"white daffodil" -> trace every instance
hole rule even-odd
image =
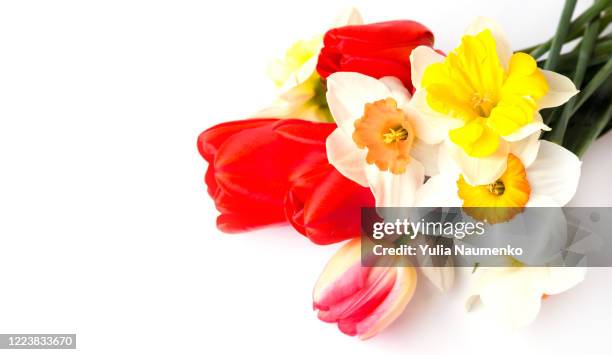
[[[331,113],[338,127],[327,139],[326,143],[328,160],[343,175],[365,187],[370,187],[376,199],[376,205],[382,207],[413,206],[416,190],[423,184],[425,175],[433,175],[436,171],[437,146],[425,145],[420,138],[424,128],[424,121],[409,108],[410,94],[398,78],[392,77],[377,79],[359,73],[345,72],[331,74],[327,79],[327,99]]]
[[[325,101],[325,92],[316,68],[319,53],[323,45],[323,35],[319,34],[307,40],[296,41],[286,52],[284,58],[273,61],[268,68],[268,74],[278,88],[278,98],[268,107],[256,113],[254,117],[300,118],[317,121],[331,121]],[[336,19],[331,28],[362,24],[363,20],[361,15],[357,9],[351,8]]]
[[[417,206],[482,207],[492,207],[480,209],[469,209],[468,214],[475,218],[492,222],[492,229],[498,231],[487,235],[494,239],[487,242],[502,244],[512,226],[505,222],[514,218],[526,207],[560,207],[566,205],[574,195],[579,181],[581,163],[575,155],[559,145],[545,141],[539,141],[539,132],[533,134],[522,141],[509,144],[506,168],[496,180],[488,184],[472,185],[466,181],[464,173],[446,151],[452,143],[447,141],[440,149],[440,174],[430,178],[417,193]],[[468,306],[480,299],[488,312],[505,324],[514,328],[526,325],[535,319],[543,296],[560,293],[578,284],[584,277],[586,269],[577,267],[529,267],[530,262],[540,265],[546,265],[542,262],[559,251],[565,243],[565,235],[560,228],[566,224],[558,221],[557,210],[549,210],[555,223],[548,219],[541,220],[542,225],[529,224],[542,228],[541,239],[530,243],[528,253],[521,259],[506,257],[508,267],[479,267],[472,278],[473,284],[468,302]]]
[[[466,180],[465,174],[455,160],[449,158],[448,150],[452,150],[453,142],[446,142],[440,147],[439,158],[439,174],[430,178],[419,190],[417,196],[417,205],[431,207],[502,207],[504,212],[512,215],[494,217],[498,221],[488,218],[493,223],[510,219],[525,207],[560,207],[566,205],[574,195],[579,181],[581,162],[573,153],[558,145],[547,141],[539,140],[539,132],[522,141],[509,144],[509,153],[506,158],[507,164],[497,179],[487,184],[473,185]],[[487,209],[483,209],[483,213],[487,213]]]
[[[586,267],[514,267],[501,267],[481,268],[477,269],[473,277],[473,286],[467,304],[468,311],[478,301],[482,302],[486,312],[502,324],[510,328],[516,329],[527,325],[534,321],[540,309],[542,300],[546,296],[558,294],[567,291],[583,281],[586,273]]]
[[[521,141],[541,130],[549,130],[539,113],[540,109],[558,106],[566,102],[578,92],[572,81],[564,76],[550,71],[539,69],[534,58],[524,53],[513,53],[503,32],[498,24],[489,19],[479,18],[466,30],[459,46],[445,57],[426,46],[417,47],[411,54],[412,80],[416,90],[410,105],[421,115],[427,118],[427,122],[433,129],[425,131],[421,138],[425,143],[434,144],[447,141],[446,154],[456,161],[466,181],[473,185],[483,185],[496,181],[506,170],[507,156],[512,150],[512,143]]]

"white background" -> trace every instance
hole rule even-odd
[[[271,102],[274,88],[265,76],[266,64],[296,40],[323,32],[341,10],[352,4],[360,8],[367,22],[404,18],[419,20],[435,31],[438,47],[447,51],[456,45],[463,29],[477,15],[491,16],[501,22],[516,49],[541,41],[553,34],[563,1],[440,1],[243,1],[1,1],[0,7],[0,333],[78,333],[78,352],[90,354],[129,353],[215,354],[234,353],[391,353],[432,354],[452,352],[526,354],[585,352],[584,348],[605,352],[612,320],[610,270],[590,270],[585,282],[569,292],[546,300],[536,324],[512,334],[491,325],[481,314],[464,314],[462,287],[442,296],[423,281],[405,313],[386,331],[367,343],[345,336],[333,326],[318,321],[311,308],[311,289],[321,269],[338,246],[317,247],[289,228],[268,229],[242,235],[223,235],[215,229],[216,212],[203,184],[205,165],[194,146],[198,134],[215,123],[242,118]],[[612,205],[611,136],[606,136],[585,157],[584,170],[576,202],[585,205]],[[584,9],[591,1],[579,1],[578,9]]]

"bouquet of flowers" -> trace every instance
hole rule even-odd
[[[337,323],[341,332],[365,339],[375,335],[391,323],[407,306],[417,285],[417,266],[362,266],[360,255],[360,219],[362,207],[399,207],[422,206],[493,207],[565,206],[572,198],[580,178],[580,157],[592,142],[612,127],[612,37],[603,33],[612,18],[612,0],[599,0],[572,21],[576,0],[566,0],[555,36],[542,44],[514,52],[501,27],[492,19],[476,18],[448,54],[435,49],[433,32],[420,23],[408,20],[364,24],[360,14],[353,9],[322,36],[296,42],[268,71],[281,92],[277,100],[250,118],[225,123],[206,129],[196,142],[201,156],[209,163],[204,180],[219,212],[217,228],[230,234],[287,222],[315,244],[347,243],[328,262],[314,288],[313,304],[320,320]],[[576,285],[584,278],[585,268],[532,268],[517,262],[507,267],[479,268],[473,275],[470,302],[479,301],[499,319],[517,327],[534,321],[544,296],[560,293]],[[421,274],[444,292],[453,285],[453,267],[445,268],[422,268]],[[562,54],[563,44],[578,39],[574,49]]]

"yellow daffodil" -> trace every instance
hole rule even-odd
[[[316,71],[316,66],[319,53],[323,45],[323,34],[304,40],[300,40],[294,43],[286,52],[284,58],[275,60],[269,65],[268,74],[277,87],[279,92],[277,100],[270,106],[256,113],[253,117],[299,118],[317,121],[333,121],[329,111],[325,97],[325,89],[320,77]],[[337,18],[332,28],[349,25],[355,25],[363,23],[361,14],[354,8]]]
[[[425,46],[418,47],[411,53],[412,79],[416,90],[411,105],[420,115],[424,116],[431,128],[423,136],[425,143],[436,144],[446,140],[450,142],[448,153],[458,164],[466,181],[474,186],[494,183],[505,170],[512,144],[522,140],[536,132],[549,129],[543,122],[538,111],[543,108],[559,106],[578,92],[571,80],[557,73],[539,69],[534,58],[524,53],[512,53],[499,25],[488,19],[479,18],[470,26],[461,40],[461,44],[445,57]]]

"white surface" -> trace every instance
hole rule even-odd
[[[591,270],[583,284],[569,292],[546,300],[538,321],[527,329],[509,334],[492,326],[478,315],[465,315],[460,289],[441,296],[424,281],[404,315],[386,331],[367,343],[343,335],[333,326],[318,321],[311,309],[311,288],[325,262],[338,246],[317,247],[288,227],[232,236],[219,233],[214,226],[215,212],[203,186],[204,165],[195,148],[197,134],[217,122],[241,118],[267,104],[274,91],[264,75],[267,62],[294,41],[323,31],[348,1],[243,1],[3,1],[0,5],[0,233],[0,333],[77,332],[79,352],[90,354],[303,353],[485,353],[529,354],[583,352],[607,349],[612,316],[610,270]],[[406,17],[424,22],[436,33],[439,49],[452,49],[465,26],[478,14],[497,18],[505,27],[515,49],[543,40],[554,32],[562,1],[404,1],[354,1],[368,22]],[[610,134],[587,155],[577,201],[586,204],[612,204]],[[580,10],[590,1],[579,1]]]

